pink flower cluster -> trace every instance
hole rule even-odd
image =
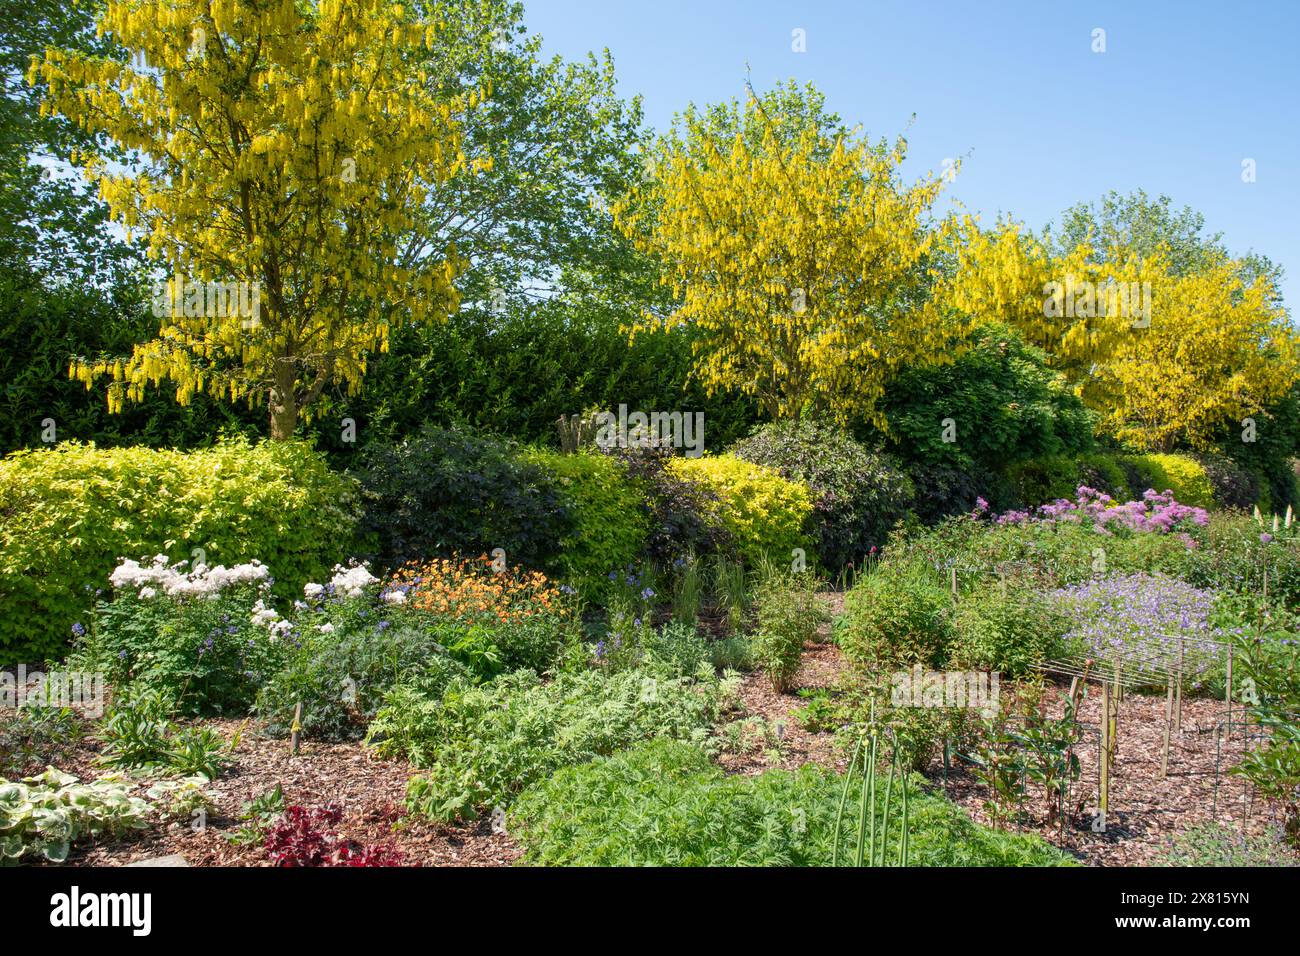
[[[1170,490],[1161,493],[1149,488],[1140,499],[1118,504],[1110,496],[1092,488],[1080,485],[1077,489],[1077,500],[1060,499],[1031,510],[1012,510],[992,517],[998,525],[1017,524],[1091,521],[1098,532],[1110,533],[1113,526],[1136,532],[1171,533],[1188,521],[1201,527],[1208,523],[1208,513],[1202,508],[1179,504]],[[971,518],[982,517],[988,510],[987,502],[980,498]],[[1190,548],[1196,543],[1184,533],[1179,534]]]

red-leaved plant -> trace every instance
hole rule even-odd
[[[285,867],[386,867],[403,865],[403,855],[388,843],[365,847],[355,845],[330,831],[342,818],[341,808],[331,804],[317,808],[307,808],[297,805],[290,806],[267,834],[264,846],[275,865]]]

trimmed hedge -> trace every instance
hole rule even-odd
[[[556,562],[562,574],[589,598],[603,595],[609,586],[608,573],[637,562],[645,550],[650,524],[644,491],[637,482],[629,477],[623,464],[608,456],[591,453],[563,454],[550,450],[530,449],[525,456],[554,476],[562,498],[570,513],[570,529],[561,537]]]
[[[673,458],[668,467],[677,476],[702,484],[718,496],[718,502],[712,508],[711,520],[719,523],[731,534],[740,558],[752,567],[770,554],[781,560],[788,560],[794,548],[811,546],[801,530],[812,511],[812,494],[806,485],[783,478],[774,470],[728,455],[693,458]]]
[[[73,624],[83,617],[120,558],[166,554],[174,560],[193,559],[200,547],[209,566],[261,559],[275,574],[277,594],[299,595],[304,582],[322,577],[349,553],[360,511],[355,482],[329,470],[322,456],[303,443],[231,440],[202,451],[186,452],[135,447],[108,449],[68,442],[49,449],[17,451],[0,461],[0,664],[36,661],[63,654]]]

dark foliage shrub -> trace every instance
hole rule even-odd
[[[1198,456],[1212,487],[1215,504],[1220,508],[1229,509],[1250,510],[1260,501],[1261,487],[1260,476],[1227,458],[1210,455]]]
[[[720,503],[719,495],[706,485],[677,476],[666,465],[672,459],[671,449],[647,447],[620,449],[614,454],[624,463],[628,477],[642,487],[649,513],[649,525],[645,540],[646,556],[661,567],[688,556],[734,555],[736,543],[723,525],[708,519]]]
[[[1016,490],[1019,503],[1024,506],[1031,507],[1061,499],[1074,499],[1080,485],[1093,488],[1119,501],[1129,500],[1130,492],[1125,471],[1117,458],[1097,453],[1087,453],[1074,456],[1059,455],[1032,459],[1011,464],[1008,469],[1008,475]]]
[[[401,444],[371,446],[357,475],[362,484],[365,511],[361,529],[370,541],[373,559],[382,567],[393,567],[412,560],[454,554],[485,554],[502,547],[508,564],[550,568],[555,562],[557,546],[572,519],[553,477],[538,463],[527,460],[510,441],[429,425]]]
[[[770,423],[729,449],[734,456],[774,469],[786,478],[805,482],[814,494],[811,534],[816,537],[818,556],[828,570],[838,571],[851,562],[860,560],[872,547],[882,545],[892,527],[907,511],[913,496],[912,483],[889,456],[874,452],[836,427],[805,419]]]

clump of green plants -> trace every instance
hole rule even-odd
[[[1267,732],[1268,737],[1262,746],[1251,748],[1231,772],[1245,778],[1266,798],[1279,801],[1284,817],[1284,836],[1291,847],[1300,849],[1300,731],[1294,716],[1300,709],[1300,657],[1297,653],[1297,641],[1289,631],[1240,636],[1235,650],[1236,678],[1250,688],[1247,712],[1251,720]]]
[[[391,691],[370,729],[369,738],[382,756],[403,756],[425,772],[412,778],[407,794],[410,811],[443,820],[474,817],[481,809],[507,805],[522,788],[563,766],[606,755],[642,739],[657,737],[705,741],[722,705],[724,685],[706,665],[696,677],[667,678],[639,669],[609,671],[602,669],[561,673],[548,683],[530,671],[513,672],[479,687],[454,682],[437,701],[401,685]]]
[[[1286,844],[1280,833],[1273,832],[1257,835],[1243,833],[1213,821],[1195,826],[1176,835],[1161,856],[1161,865],[1179,867],[1300,867],[1300,855]]]
[[[86,724],[72,708],[25,704],[14,711],[11,717],[0,721],[0,777],[13,778],[36,772],[45,765],[61,763],[76,750],[84,736]]]
[[[839,723],[838,716],[839,708],[831,690],[827,688],[800,688],[796,694],[807,703],[793,711],[796,720],[810,733],[819,733],[834,729]]]
[[[130,795],[131,785],[115,777],[105,777],[89,783],[50,767],[43,774],[13,782],[0,778],[0,863],[11,864],[30,856],[38,856],[55,863],[66,860],[73,844],[85,839],[122,833],[147,827],[150,807],[144,799]]]
[[[231,754],[237,742],[228,742],[216,731],[208,727],[178,726],[172,719],[173,703],[154,689],[124,690],[115,700],[99,732],[101,748],[98,763],[117,770],[132,770],[188,776],[200,774],[214,780],[231,762]]]
[[[818,627],[830,619],[817,596],[815,582],[810,573],[790,571],[766,564],[753,594],[755,614],[755,633],[753,639],[754,660],[766,673],[775,692],[782,693],[788,688],[801,663],[803,645],[815,638]]]
[[[998,671],[1004,676],[1017,677],[1030,673],[1035,667],[1064,651],[1064,637],[1071,623],[1067,615],[1040,591],[1024,587],[1007,588],[997,585],[987,585],[962,595],[957,604],[953,619],[953,638],[945,663],[964,669],[984,669]]]
[[[284,798],[281,785],[277,783],[275,787],[261,793],[242,804],[238,819],[242,825],[225,838],[236,846],[247,846],[263,843],[267,833],[279,820],[286,810],[286,802]]]
[[[953,636],[953,597],[933,569],[917,562],[880,565],[846,596],[846,612],[837,623],[836,640],[852,662],[879,667],[905,667],[918,663],[927,667],[942,667]]]
[[[809,764],[795,771],[771,770],[752,776],[728,776],[699,745],[657,738],[590,762],[564,767],[528,788],[509,810],[508,829],[527,851],[521,862],[530,865],[626,866],[825,866],[833,864],[836,823],[844,786],[843,777]],[[908,787],[908,862],[914,866],[1069,866],[1073,861],[1038,837],[998,833],[978,825],[945,798],[925,792],[917,777],[894,783],[900,805],[902,786]],[[901,829],[892,822],[876,858],[898,859]],[[883,798],[876,806],[880,834],[885,834]]]
[[[471,677],[471,669],[450,655],[444,642],[452,643],[460,636],[453,622],[421,627],[409,620],[394,619],[377,608],[373,599],[330,599],[299,616],[300,633],[297,641],[284,649],[284,663],[259,689],[255,709],[273,735],[286,735],[301,703],[300,731],[310,738],[330,740],[359,739],[379,708],[385,693],[399,683],[419,682],[428,694],[457,677]]]
[[[248,710],[263,679],[278,669],[284,644],[280,639],[290,635],[293,627],[269,606],[271,582],[269,568],[255,561],[229,568],[168,562],[161,554],[148,563],[125,559],[110,576],[113,598],[98,603],[90,628],[82,628],[68,663],[69,669],[102,673],[113,687],[139,686],[168,696],[180,712],[188,715],[244,713]]]

